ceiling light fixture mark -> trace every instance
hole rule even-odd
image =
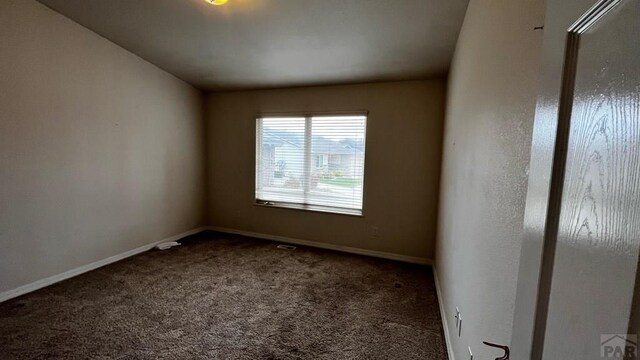
[[[223,5],[227,3],[229,1],[227,0],[204,0],[207,2],[213,5]]]

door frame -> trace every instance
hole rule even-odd
[[[552,273],[564,180],[574,82],[579,36],[593,23],[623,0],[546,0],[544,30],[539,88],[534,122],[521,254],[520,259],[511,346],[514,359],[524,359],[541,360],[542,355]]]

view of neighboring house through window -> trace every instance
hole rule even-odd
[[[278,205],[324,211],[361,214],[363,197],[366,116],[352,116],[269,117],[257,118],[256,131],[256,200],[259,204]]]

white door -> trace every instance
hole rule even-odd
[[[512,348],[515,359],[618,359],[621,351],[640,359],[634,352],[639,329],[637,312],[640,299],[638,268],[640,244],[640,0],[607,0],[595,2],[584,0],[547,0],[542,88],[537,107],[525,224],[525,234],[519,279]]]

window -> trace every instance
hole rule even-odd
[[[316,168],[322,168],[325,166],[324,157],[323,155],[316,155],[315,157],[316,161],[315,159]]]
[[[348,116],[269,117],[258,118],[256,125],[256,203],[262,205],[278,206],[311,210],[362,215],[364,168],[366,115]]]

